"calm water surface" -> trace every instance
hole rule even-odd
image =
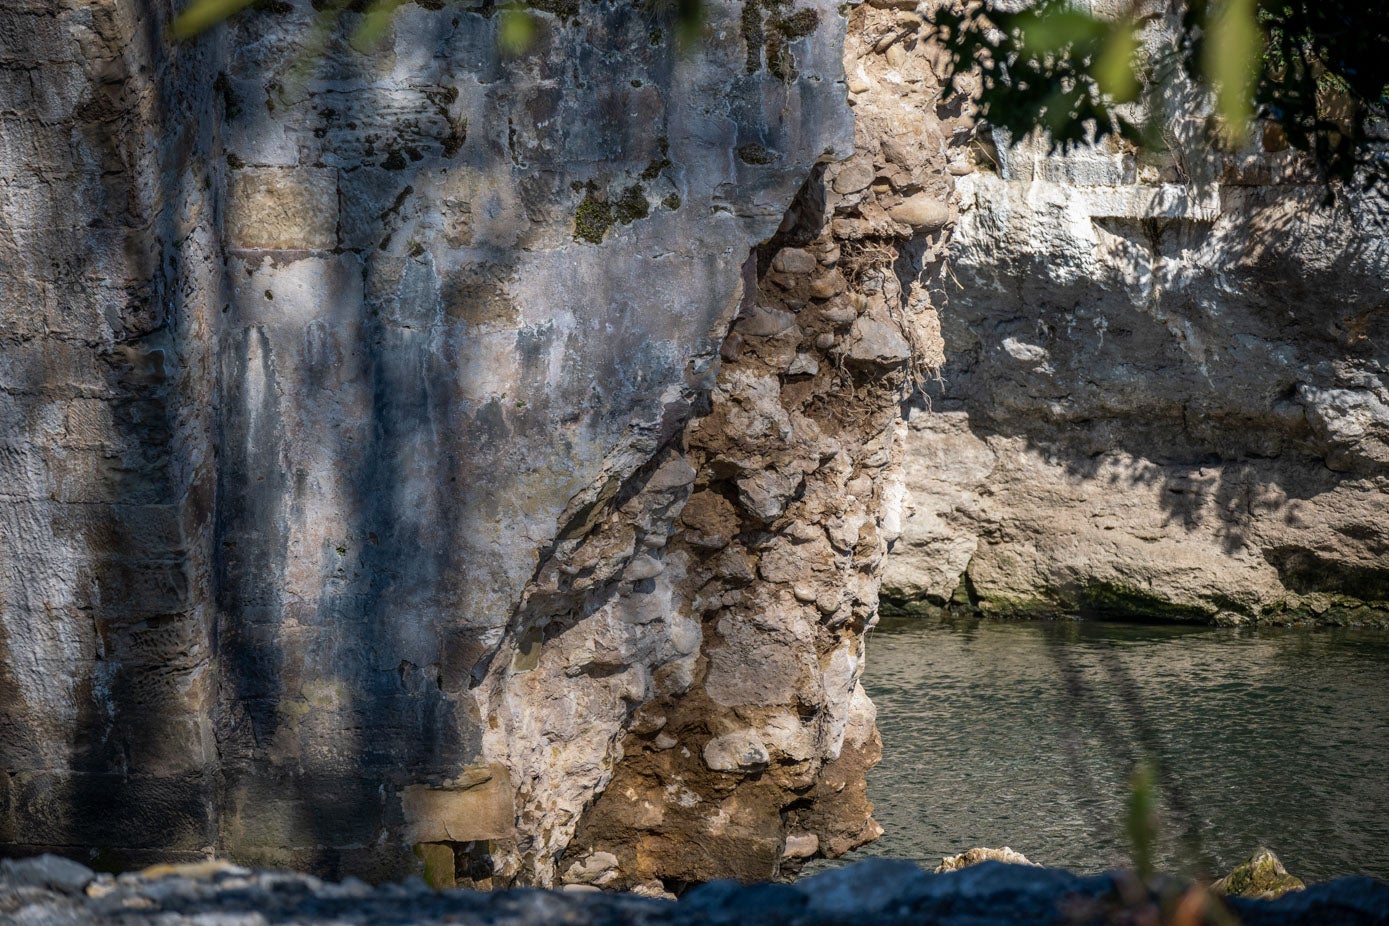
[[[884,855],[937,864],[941,856],[975,846],[1011,846],[1036,862],[1086,872],[1101,871],[1125,860],[1125,843],[1119,826],[1134,756],[1157,755],[1165,778],[1164,827],[1158,860],[1166,870],[1222,874],[1262,844],[1274,849],[1292,872],[1313,881],[1356,872],[1389,879],[1389,637],[1384,632],[1241,630],[1085,622],[1003,622],[885,618],[870,638],[865,686],[877,705],[885,757],[868,781],[884,837],[855,856]]]

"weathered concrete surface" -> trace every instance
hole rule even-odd
[[[99,878],[67,868],[55,871],[48,858],[0,869],[0,913],[25,926],[67,926],[78,923],[177,926],[262,926],[277,924],[479,923],[536,926],[558,922],[609,926],[754,922],[803,926],[832,923],[973,926],[1026,923],[1075,926],[1158,921],[1180,910],[1183,922],[1195,924],[1242,923],[1246,926],[1325,925],[1368,926],[1389,921],[1389,885],[1369,878],[1344,878],[1270,900],[1230,898],[1218,902],[1196,887],[1165,880],[1157,891],[1143,888],[1125,872],[1083,878],[1063,871],[990,861],[948,874],[927,874],[909,861],[870,860],[790,885],[715,882],[693,890],[677,902],[595,891],[429,891],[421,881],[372,888],[357,880],[329,884],[307,875],[216,866]]]
[[[0,395],[6,423],[0,559],[0,852],[89,851],[108,866],[219,852],[252,861],[387,877],[425,865],[442,880],[548,882],[584,808],[607,783],[639,705],[667,692],[701,659],[710,609],[661,550],[693,485],[706,486],[717,448],[693,448],[688,421],[755,380],[735,370],[715,389],[720,347],[759,279],[749,251],[772,235],[815,165],[853,151],[841,62],[844,21],[832,2],[711,4],[703,38],[687,57],[676,53],[667,14],[643,3],[540,4],[538,42],[515,61],[498,54],[491,3],[403,5],[375,51],[350,48],[358,14],[348,13],[317,50],[310,2],[260,4],[226,29],[175,50],[164,45],[167,0],[24,0],[0,10],[0,286],[4,286]],[[809,786],[843,739],[871,752],[872,717],[855,692],[858,631],[871,614],[872,575],[853,571],[852,619],[810,707],[834,719],[797,747]],[[861,333],[843,362],[903,366],[887,323]],[[877,489],[865,488],[855,510],[869,523],[855,567],[870,570],[881,553]],[[770,521],[793,492],[772,468],[747,489]],[[885,432],[902,376],[874,394],[872,429]],[[827,632],[797,625],[807,642],[786,659],[813,659]],[[869,465],[841,454],[828,471],[841,483]],[[802,372],[803,403],[830,378]]]
[[[750,71],[737,3],[713,5],[703,41],[688,58],[677,54],[667,18],[622,2],[582,6],[568,19],[542,13],[536,45],[512,62],[497,53],[493,19],[461,6],[400,8],[384,49],[368,58],[331,44],[317,73],[296,85],[294,36],[309,29],[309,8],[244,20],[228,66],[228,271],[234,287],[221,338],[225,449],[220,463],[224,676],[221,745],[233,771],[222,830],[241,855],[321,866],[320,843],[374,859],[423,842],[460,855],[479,878],[546,882],[581,809],[607,781],[615,743],[683,631],[674,610],[650,598],[638,621],[606,623],[606,586],[583,601],[526,591],[555,549],[622,502],[713,386],[718,348],[738,303],[748,248],[771,234],[812,165],[849,147],[838,51],[843,22],[829,2],[802,3],[810,24],[787,45],[798,75]],[[544,658],[547,640],[563,641],[563,666]],[[655,505],[677,504],[681,487],[674,479]],[[382,833],[405,844],[383,851]],[[426,801],[415,788],[442,790]]]
[[[978,169],[960,178],[961,214],[950,265],[959,282],[942,312],[948,363],[911,417],[907,479],[915,504],[888,564],[884,592],[899,605],[940,606],[949,601],[999,615],[1070,611],[1194,620],[1386,624],[1389,614],[1389,210],[1382,196],[1345,190],[1333,209],[1321,206],[1326,193],[1289,154],[1264,151],[1230,158],[1212,184],[1187,183],[1178,166],[1108,149],[1062,157],[1005,145],[995,171]]]
[[[45,846],[108,847],[129,858],[202,852],[215,840],[211,821],[216,789],[212,655],[212,326],[222,286],[216,230],[218,203],[214,124],[203,116],[212,108],[215,49],[205,46],[169,49],[159,34],[162,4],[17,1],[0,8],[0,487],[0,854]]]

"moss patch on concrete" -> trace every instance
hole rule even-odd
[[[740,160],[753,165],[764,165],[772,163],[776,160],[776,156],[761,144],[749,143],[739,147],[736,152]]]
[[[595,244],[601,243],[607,231],[615,221],[610,204],[597,200],[590,191],[576,208],[574,239]]]

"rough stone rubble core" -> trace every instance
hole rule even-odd
[[[830,191],[746,266],[747,248],[769,238],[817,159],[849,154],[840,18],[832,2],[742,4],[715,3],[699,58],[680,63],[631,4],[605,3],[567,20],[546,13],[527,71],[507,70],[496,56],[492,20],[464,9],[402,6],[382,49],[365,57],[333,37],[307,80],[294,72],[309,5],[271,5],[194,44],[167,48],[159,37],[172,8],[165,0],[20,2],[2,10],[3,96],[0,408],[11,428],[0,508],[0,852],[86,846],[113,867],[218,854],[260,864],[384,878],[423,868],[443,880],[549,883],[574,871],[655,887],[687,859],[632,860],[649,827],[615,840],[606,804],[580,817],[610,777],[645,782],[642,755],[690,758],[698,778],[661,795],[674,831],[690,822],[689,797],[732,813],[756,797],[787,811],[790,834],[760,811],[709,843],[731,847],[690,869],[755,876],[871,836],[861,777],[878,747],[856,674],[898,496],[896,403],[934,342],[934,314],[913,281],[936,258],[947,190],[932,161],[946,135],[904,96],[932,80],[915,54],[911,14],[866,8],[856,13],[849,82],[860,116],[854,157],[816,176]],[[586,840],[556,865],[577,828]]]

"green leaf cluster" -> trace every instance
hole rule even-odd
[[[1350,179],[1363,166],[1368,183],[1389,177],[1389,163],[1369,143],[1368,126],[1385,115],[1389,77],[1389,5],[1379,0],[1186,0],[1181,7],[1180,26],[1174,42],[1145,47],[1140,37],[1164,16],[1163,6],[1132,0],[1125,14],[1104,20],[1079,10],[1071,0],[1040,0],[1024,9],[998,0],[961,0],[931,17],[936,40],[947,49],[956,80],[977,74],[979,107],[988,122],[1021,136],[1037,128],[1046,129],[1057,148],[1116,134],[1138,145],[1157,145],[1166,113],[1158,102],[1182,78],[1207,89],[1216,105],[1206,127],[1212,146],[1238,146],[1256,120],[1279,127],[1291,147],[1310,154],[1327,178]]]

